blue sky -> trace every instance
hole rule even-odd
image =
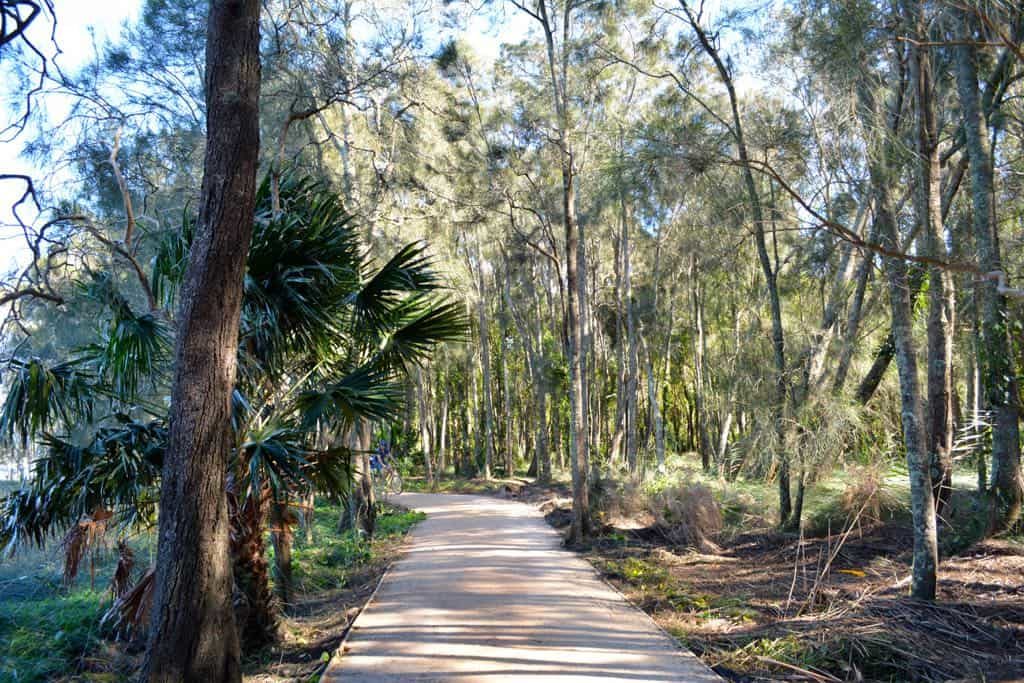
[[[94,46],[117,36],[123,23],[134,20],[138,15],[142,0],[104,0],[97,2],[78,0],[55,0],[54,5],[58,20],[56,26],[56,41],[62,53],[58,55],[50,39],[53,24],[49,17],[41,18],[30,27],[29,32],[34,44],[65,71],[73,73],[94,54]],[[10,208],[24,190],[23,183],[8,181],[0,184],[0,271],[7,271],[24,258],[26,252],[20,245],[20,230],[12,225],[13,219]],[[41,179],[43,174],[19,156],[24,142],[20,139],[0,143],[0,173],[22,173]],[[55,115],[63,105],[59,98],[50,97],[46,105]],[[35,213],[28,205],[19,212],[23,218],[31,219]]]
[[[61,52],[58,56],[48,37],[53,23],[48,19],[36,22],[30,29],[32,40],[67,73],[73,73],[93,56],[97,47],[117,37],[124,23],[134,21],[139,15],[142,0],[54,0],[57,17],[56,40]],[[486,63],[496,58],[502,42],[514,42],[535,28],[533,20],[507,3],[490,5],[490,11],[470,14],[460,34]],[[20,230],[14,223],[10,207],[23,192],[24,186],[17,182],[1,182],[0,187],[0,271],[7,271],[23,263],[27,253],[20,241]],[[17,139],[9,142],[0,142],[0,173],[22,173],[35,177],[41,186],[60,185],[60,177],[45,178],[47,174],[19,157],[24,141]],[[51,114],[51,119],[58,119],[68,102],[60,96],[47,97],[45,109]],[[705,16],[715,16],[719,10],[722,0],[708,0],[705,4]],[[23,218],[31,220],[35,213],[28,205],[19,210]],[[748,5],[751,0],[739,0],[728,5]]]

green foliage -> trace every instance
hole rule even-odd
[[[322,435],[346,430],[361,419],[385,422],[400,414],[406,369],[425,361],[438,343],[463,339],[467,325],[462,306],[431,296],[441,285],[423,242],[403,247],[379,269],[372,268],[352,216],[345,211],[337,194],[306,176],[288,173],[279,180],[280,209],[274,206],[271,178],[261,183],[245,282],[239,348],[239,383],[234,395],[232,424],[240,445],[231,465],[245,494],[261,495],[267,489],[277,499],[290,499],[314,489],[339,501],[347,492],[351,476],[349,450],[321,445]],[[5,497],[0,508],[0,540],[9,551],[24,543],[38,544],[97,510],[112,511],[122,525],[150,524],[157,501],[160,468],[166,438],[167,378],[170,373],[171,326],[155,311],[137,315],[112,274],[89,271],[78,289],[109,315],[97,341],[84,348],[78,359],[48,366],[38,359],[10,360],[10,388],[0,416],[0,432],[8,441],[37,439],[44,453],[35,463],[30,485]],[[195,224],[186,213],[179,231],[165,231],[156,244],[152,267],[153,297],[167,305],[176,300]],[[146,422],[137,417],[140,405],[156,419]],[[97,405],[109,406],[109,413],[100,415]]]
[[[10,443],[18,439],[22,444],[48,430],[74,424],[77,419],[82,417],[91,422],[95,395],[95,376],[81,359],[69,361],[46,367],[40,359],[19,360],[13,357],[9,363],[10,382],[0,419],[0,435]]]
[[[325,501],[318,500],[315,508],[314,527],[312,532],[313,542],[308,544],[303,533],[297,534],[293,555],[293,578],[299,590],[308,593],[345,587],[351,574],[374,559],[374,544],[387,543],[404,534],[425,517],[424,513],[391,509],[378,516],[374,541],[368,541],[362,534],[355,532],[338,533],[337,529],[341,508],[335,505],[327,505]]]
[[[352,339],[347,328],[349,300],[359,288],[363,265],[357,229],[351,215],[345,212],[337,195],[310,178],[287,174],[280,181],[280,211],[273,207],[270,178],[265,179],[258,191],[255,224],[246,272],[241,329],[242,346],[258,365],[258,372],[276,373],[284,370],[289,360],[329,358]]]
[[[101,592],[78,591],[69,595],[58,595],[0,602],[0,679],[20,683],[51,681],[79,670],[83,658],[97,649],[100,641],[99,621],[104,609],[107,596]]]
[[[0,547],[10,553],[19,545],[41,545],[52,535],[60,533],[83,517],[99,510],[108,510],[116,513],[123,524],[131,526],[150,523],[154,518],[156,506],[156,486],[161,468],[167,433],[162,422],[139,423],[118,414],[115,425],[98,429],[93,439],[83,447],[64,438],[47,434],[42,437],[43,453],[33,464],[33,476],[24,487],[10,493],[0,501]]]

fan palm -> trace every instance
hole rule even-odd
[[[340,500],[351,489],[350,449],[324,446],[362,421],[387,421],[400,411],[406,370],[428,358],[436,344],[462,338],[467,327],[462,306],[446,300],[424,243],[409,244],[376,269],[360,239],[356,223],[328,187],[307,178],[287,174],[280,183],[280,209],[274,210],[268,181],[258,191],[256,219],[246,275],[239,341],[239,369],[232,420],[237,445],[229,474],[233,532],[232,548],[246,641],[257,644],[273,634],[274,622],[263,543],[268,506],[275,507],[275,520],[288,520],[288,503],[315,491]],[[82,292],[105,305],[110,319],[98,342],[78,351],[73,360],[49,366],[36,359],[9,361],[10,386],[0,417],[0,434],[10,441],[35,439],[45,448],[27,488],[7,496],[0,511],[0,541],[11,547],[28,542],[39,544],[101,507],[125,525],[150,524],[159,490],[159,474],[165,440],[166,390],[171,328],[151,313],[136,314],[112,277],[91,275]],[[161,302],[171,307],[187,256],[192,223],[186,220],[180,230],[164,234],[156,246],[151,280]],[[92,436],[81,444],[68,434],[83,424],[94,426]]]

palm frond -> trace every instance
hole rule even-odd
[[[396,311],[394,322],[397,327],[383,338],[377,358],[378,362],[390,368],[407,370],[413,365],[421,365],[430,355],[436,345],[447,342],[462,342],[466,340],[469,328],[469,321],[463,305],[458,302],[434,302],[418,297],[407,302]]]
[[[378,329],[384,327],[392,316],[393,309],[411,294],[423,293],[435,290],[440,286],[440,280],[434,269],[432,260],[427,254],[428,246],[423,242],[415,242],[407,245],[401,249],[354,294],[352,301],[357,325]]]
[[[140,387],[147,381],[153,386],[166,375],[169,365],[171,342],[170,335],[164,323],[150,313],[141,315],[115,318],[98,355],[100,375],[108,380],[121,400],[132,400],[138,395]]]
[[[287,173],[280,183],[281,211],[275,211],[270,200],[269,180],[265,180],[258,193],[256,223],[247,266],[242,328],[243,348],[267,371],[282,366],[286,356],[327,354],[336,342],[347,315],[349,298],[359,285],[361,269],[357,233],[351,215],[344,210],[339,198],[324,185],[305,177]]]
[[[331,425],[347,429],[359,420],[384,421],[394,418],[400,411],[404,395],[402,389],[394,380],[392,375],[378,367],[362,366],[333,381],[326,381],[318,388],[305,391],[298,395],[296,402],[297,408],[302,416],[303,425],[308,429],[323,425]]]
[[[95,376],[87,369],[82,358],[47,367],[38,357],[25,361],[13,358],[7,366],[11,374],[10,383],[0,416],[0,436],[9,442],[19,438],[23,444],[43,432],[70,426],[84,419],[87,423],[92,420],[94,401],[103,390],[97,385]]]
[[[244,478],[241,482],[241,492],[248,496],[261,496],[264,490],[269,490],[274,500],[286,499],[290,491],[307,491],[312,483],[307,474],[308,465],[306,441],[308,436],[304,431],[273,423],[249,431],[237,454],[242,461],[239,469],[244,472]]]
[[[195,219],[188,210],[183,211],[180,227],[164,229],[157,242],[155,253],[151,261],[151,272],[150,279],[153,295],[160,304],[167,308],[173,307],[187,268],[189,252],[195,231]]]
[[[66,438],[44,433],[41,440],[45,452],[33,463],[33,477],[28,485],[0,499],[0,542],[8,552],[25,545],[43,545],[46,539],[67,529],[98,510],[111,510],[122,526],[137,526],[151,523],[156,511],[157,487],[167,435],[166,428],[162,422],[138,423],[120,415],[116,426],[101,428],[84,447]]]

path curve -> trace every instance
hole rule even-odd
[[[425,512],[428,518],[415,527],[406,554],[389,570],[372,602],[357,619],[340,656],[334,658],[322,680],[334,683],[393,681],[662,681],[721,681],[691,653],[682,650],[647,617],[600,580],[589,563],[560,547],[561,536],[547,525],[534,506],[486,496],[434,494],[403,494],[395,499],[399,504]]]

